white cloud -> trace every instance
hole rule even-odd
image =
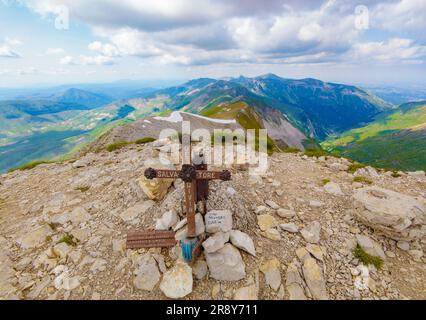
[[[399,1],[387,3],[381,3],[376,6],[372,12],[371,22],[373,26],[387,30],[395,31],[410,30],[418,31],[426,28],[426,20],[425,16],[426,8],[426,0],[399,0]]]
[[[367,62],[373,60],[377,62],[388,64],[401,62],[410,63],[417,63],[426,57],[426,47],[415,43],[412,39],[392,38],[387,41],[377,42],[367,42],[354,44],[352,53],[354,61]]]
[[[96,65],[100,66],[105,65],[112,65],[115,63],[113,59],[113,58],[101,55],[93,56],[89,56],[81,55],[77,58],[75,58],[71,56],[67,56],[63,58],[60,60],[60,64],[65,65]]]
[[[53,55],[64,54],[65,52],[65,50],[61,48],[48,48],[46,51],[46,55]]]
[[[74,59],[72,56],[67,56],[63,57],[60,61],[60,64],[65,65],[71,65],[75,64]]]
[[[1,57],[6,58],[19,58],[21,57],[18,53],[13,50],[7,45],[2,45],[4,46],[0,46],[0,59]]]
[[[5,43],[11,46],[16,46],[21,45],[24,43],[21,40],[12,38],[6,38],[5,41]]]
[[[42,15],[57,15],[64,4],[69,9],[71,21],[82,21],[92,27],[93,34],[102,41],[95,41],[88,44],[88,50],[93,52],[94,56],[64,57],[60,63],[71,65],[111,65],[117,59],[128,56],[138,56],[149,62],[163,64],[196,65],[227,63],[260,63],[265,64],[286,63],[340,63],[346,59],[359,62],[372,60],[382,63],[389,63],[422,61],[424,57],[422,44],[403,42],[401,38],[415,38],[414,36],[382,33],[381,41],[362,41],[364,32],[355,27],[355,7],[359,4],[349,0],[309,0],[305,1],[289,0],[269,0],[265,1],[247,0],[193,0],[106,0],[26,0],[27,5]],[[413,30],[418,32],[426,28],[424,13],[426,9],[426,0],[365,0],[361,2],[370,9],[370,27],[381,30],[390,30],[396,33],[401,30]]]
[[[95,51],[105,56],[110,57],[115,57],[120,55],[119,49],[114,45],[108,43],[104,44],[98,41],[96,41],[89,44],[88,49],[92,51]]]

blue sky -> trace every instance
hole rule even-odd
[[[339,0],[318,1],[274,0],[261,1],[249,0],[193,0],[158,0],[154,1],[136,0],[19,0],[0,0],[0,87],[20,87],[71,83],[108,82],[123,79],[187,79],[199,77],[225,77],[242,75],[251,76],[272,72],[284,77],[295,78],[313,77],[328,81],[359,84],[398,85],[426,85],[426,20],[424,14],[426,10],[426,0],[369,0],[361,1]]]

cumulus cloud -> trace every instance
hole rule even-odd
[[[379,3],[372,11],[372,20],[373,26],[387,30],[393,31],[408,30],[416,31],[426,29],[426,23],[425,15],[426,9],[426,0],[402,0],[398,1]]]
[[[416,61],[424,59],[422,45],[410,40],[408,35],[400,36],[394,35],[381,41],[367,42],[363,40],[363,34],[368,31],[357,29],[355,25],[355,8],[357,4],[350,0],[309,0],[305,1],[289,0],[233,0],[158,0],[154,1],[146,0],[94,0],[90,1],[76,0],[25,0],[29,7],[44,16],[51,14],[59,14],[64,5],[69,10],[71,21],[82,21],[92,27],[93,35],[100,39],[88,44],[88,50],[93,52],[95,56],[64,57],[60,63],[70,65],[109,65],[124,56],[137,56],[155,63],[166,64],[198,65],[222,63],[319,63],[338,62],[348,58],[361,61],[371,59],[381,63],[396,62],[398,58],[407,61]],[[407,31],[413,30],[417,31],[426,28],[426,18],[424,20],[425,0],[365,0],[361,2],[368,7],[370,14],[370,25],[378,30]],[[395,51],[386,54],[387,49]]]
[[[5,58],[19,58],[21,57],[18,53],[13,50],[7,45],[2,45],[4,46],[0,46],[0,57]]]
[[[387,41],[377,42],[368,42],[355,44],[353,47],[353,56],[358,61],[360,60],[365,62],[372,59],[382,63],[393,63],[397,62],[414,63],[420,63],[426,56],[426,46],[416,44],[412,39],[392,38]]]

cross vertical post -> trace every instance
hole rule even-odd
[[[195,212],[196,181],[195,171],[192,165],[192,159],[191,138],[190,134],[185,133],[182,137],[182,171],[186,179],[184,179],[185,199],[185,203],[187,219],[187,226],[188,224],[187,234],[189,238],[196,238]]]

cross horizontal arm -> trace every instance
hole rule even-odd
[[[145,170],[145,177],[150,180],[155,178],[166,179],[182,179],[181,172],[183,171],[177,170],[166,170],[149,168]],[[196,170],[196,180],[218,180],[227,181],[231,180],[231,174],[228,170],[218,171]]]

